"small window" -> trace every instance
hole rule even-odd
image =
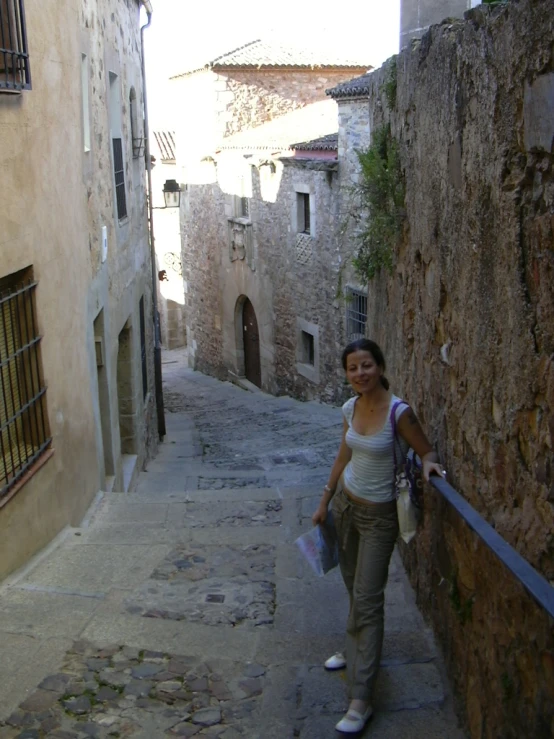
[[[353,340],[364,338],[367,318],[367,296],[364,292],[348,287],[346,299],[346,311],[347,331],[348,339]]]
[[[51,442],[45,405],[46,390],[42,373],[40,346],[41,337],[38,331],[34,297],[37,283],[33,279],[32,270],[28,269],[0,279],[0,502],[32,466],[47,450]]]
[[[297,193],[297,206],[298,228],[298,233],[311,234],[310,211],[310,195],[307,193]]]
[[[301,361],[305,364],[314,365],[315,361],[314,336],[306,331],[301,331],[302,353],[302,357]]]
[[[246,197],[241,197],[240,200],[240,206],[239,208],[240,216],[245,218],[249,218],[250,213],[249,210],[249,199]]]
[[[91,148],[90,108],[89,93],[89,63],[87,55],[81,53],[81,74],[82,96],[83,131],[83,144],[85,153],[90,152]]]
[[[23,0],[0,0],[0,91],[16,92],[26,89],[31,89],[31,81],[25,22],[24,4]]]
[[[144,297],[141,297],[139,304],[140,333],[141,351],[142,382],[143,390],[143,399],[145,399],[148,391],[147,363],[146,348],[145,320]]]

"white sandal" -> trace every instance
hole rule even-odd
[[[369,706],[364,713],[364,715],[353,709],[349,709],[343,718],[336,724],[336,730],[343,733],[358,733],[362,731],[373,712],[371,706]]]
[[[336,653],[325,661],[324,665],[325,669],[332,671],[333,670],[338,670],[346,668],[346,660],[342,653]]]

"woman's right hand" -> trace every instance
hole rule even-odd
[[[326,504],[320,503],[320,504],[314,513],[312,517],[312,522],[314,526],[316,526],[325,522],[327,515],[328,507]]]

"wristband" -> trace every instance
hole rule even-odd
[[[333,494],[334,491],[326,484],[324,487],[324,489],[327,493],[332,494]]]

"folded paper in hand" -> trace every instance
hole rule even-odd
[[[338,539],[331,512],[329,512],[325,522],[317,526],[297,539],[295,543],[318,576],[323,576],[338,565]]]

